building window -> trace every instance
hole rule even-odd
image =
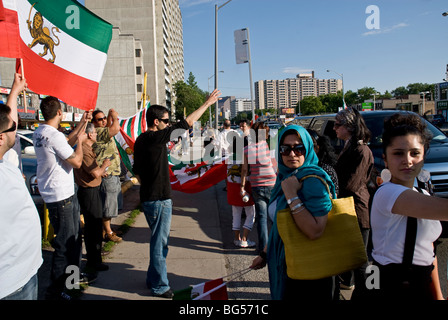
[[[141,75],[142,73],[142,67],[141,66],[137,66],[136,69],[136,73],[137,75]]]
[[[137,92],[142,92],[143,90],[143,85],[141,84],[137,84]]]
[[[136,49],[135,52],[135,56],[137,57],[141,57],[141,49]]]

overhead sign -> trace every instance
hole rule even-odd
[[[236,59],[236,63],[239,64],[247,63],[249,61],[248,44],[247,29],[239,29],[235,31],[234,30],[235,49]]]

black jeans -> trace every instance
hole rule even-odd
[[[89,267],[94,268],[102,262],[101,254],[102,240],[102,203],[100,191],[100,186],[96,187],[89,187],[91,188],[78,187],[78,199],[82,214],[83,214],[85,223],[84,232],[85,243],[87,254],[87,261],[86,266]]]
[[[338,300],[339,297],[334,297],[335,291],[335,277],[331,277],[315,280],[295,280],[287,277],[285,285],[285,290],[283,298],[285,300],[291,300],[297,303],[305,301],[315,302],[316,301],[329,301]]]
[[[426,266],[420,266],[414,265],[407,267],[402,264],[394,264],[382,265],[374,261],[373,264],[379,268],[380,289],[372,290],[370,297],[372,299],[384,301],[402,300],[405,301],[427,301],[434,300],[433,294],[431,288],[431,284],[432,280],[431,275],[434,265]]]
[[[79,212],[74,209],[72,196],[67,199],[52,203],[45,203],[49,213],[50,221],[55,233],[55,237],[52,242],[52,246],[54,250],[52,262],[51,277],[52,282],[48,289],[49,294],[59,294],[65,288],[65,280],[67,277],[66,268],[71,265],[80,266],[82,249],[82,242]]]

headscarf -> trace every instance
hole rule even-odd
[[[336,197],[334,185],[331,179],[325,171],[318,166],[318,158],[314,150],[313,140],[305,128],[297,125],[290,125],[283,129],[278,135],[278,141],[276,153],[278,161],[278,172],[276,182],[271,194],[270,203],[277,201],[276,212],[277,212],[288,207],[285,196],[281,187],[281,182],[294,174],[299,180],[304,177],[310,175],[317,175],[323,178],[327,183],[334,199]],[[286,263],[283,243],[279,235],[277,227],[277,213],[276,213],[271,230],[268,243],[268,250],[267,255],[272,299],[279,300],[283,298],[284,286],[286,278]],[[332,207],[326,186],[319,179],[308,179],[303,182],[302,187],[298,195],[308,210],[316,216],[322,216],[328,213]],[[285,133],[292,129],[296,131],[301,139],[306,151],[305,160],[302,166],[296,169],[292,169],[285,166],[279,151],[280,142]]]

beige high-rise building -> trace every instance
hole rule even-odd
[[[135,65],[135,75],[142,77],[147,72],[147,91],[151,104],[158,104],[166,106],[174,113],[174,107],[173,84],[180,80],[184,80],[183,37],[182,17],[178,0],[85,0],[85,6],[90,10],[119,29],[121,35],[132,35],[142,48],[135,47],[135,58],[141,58],[142,66]],[[136,84],[136,93],[139,103],[143,90],[143,82],[139,80]],[[108,74],[109,70],[105,70],[103,77],[106,81],[115,81]],[[113,93],[108,89],[108,99],[113,99]],[[103,92],[99,92],[99,101],[104,99]],[[111,84],[103,84],[110,88]]]
[[[255,82],[255,103],[257,109],[265,109],[272,108],[276,109],[289,108],[294,108],[300,100],[308,96],[316,96],[333,93],[336,93],[342,89],[342,80],[338,79],[318,79],[314,77],[314,70],[312,73],[302,74],[298,74],[296,78],[290,78],[283,80],[262,80]]]

